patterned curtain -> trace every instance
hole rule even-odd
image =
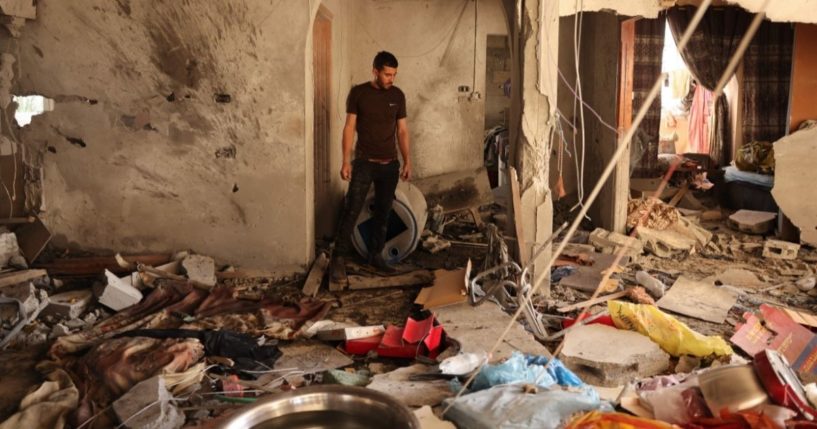
[[[633,80],[633,115],[639,110],[647,98],[648,94],[656,79],[661,72],[665,30],[665,17],[663,13],[657,19],[640,19],[635,22],[635,30]],[[638,130],[644,139],[644,151],[634,170],[634,177],[651,176],[658,168],[658,152],[661,111],[661,101],[659,95],[650,107]]]
[[[794,32],[792,25],[787,23],[775,23],[764,21],[749,46],[744,59],[744,85],[742,89],[743,117],[743,141],[748,144],[753,141],[763,141],[774,142],[786,134],[787,113],[790,88],[790,81]]]
[[[714,90],[720,78],[727,66],[750,22],[752,15],[738,7],[720,7],[708,9],[684,50],[679,52],[694,78],[705,88],[710,91]],[[726,97],[722,95],[714,101],[714,111],[710,123],[709,156],[716,164],[725,165],[729,163],[732,151],[729,112]],[[697,7],[675,7],[667,10],[667,20],[676,43],[678,43],[696,11]]]

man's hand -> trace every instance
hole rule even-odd
[[[340,171],[340,173],[342,180],[346,181],[350,181],[351,177],[352,170],[352,166],[350,162],[343,162],[342,167]]]
[[[400,176],[403,181],[410,181],[412,177],[412,169],[411,164],[407,162],[408,163],[404,163]]]

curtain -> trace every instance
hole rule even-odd
[[[685,48],[679,52],[685,63],[698,83],[708,90],[713,91],[727,66],[750,22],[752,15],[738,7],[709,8]],[[710,119],[709,155],[716,164],[725,165],[729,163],[732,151],[731,146],[730,120],[726,97],[722,95],[714,101],[713,115]],[[667,10],[667,18],[674,40],[678,43],[696,11],[697,7],[675,7]]]
[[[635,32],[633,70],[633,113],[637,112],[644,103],[652,86],[661,72],[665,30],[665,17],[663,13],[656,19],[640,19],[635,22]],[[661,115],[661,101],[659,95],[649,108],[646,115],[639,128],[640,134],[644,137],[645,143],[641,157],[635,166],[636,176],[649,176],[658,169],[658,157],[659,135]]]
[[[786,134],[787,113],[790,88],[790,81],[794,32],[792,24],[764,21],[749,46],[744,59],[744,84],[742,92],[743,116],[743,141],[748,144],[753,141],[764,141],[773,142]]]

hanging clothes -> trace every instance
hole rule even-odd
[[[689,145],[688,152],[708,154],[710,147],[709,117],[712,93],[701,85],[696,85],[689,116]]]

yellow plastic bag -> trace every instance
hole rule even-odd
[[[597,411],[593,411],[575,418],[565,426],[565,429],[672,429],[676,427],[668,423],[638,417],[616,412],[604,413]]]
[[[731,355],[733,351],[723,338],[716,336],[704,336],[692,330],[686,325],[652,305],[645,305],[635,304],[619,301],[608,301],[609,312],[617,328],[636,331],[649,337],[665,351],[673,356],[690,355],[701,357],[712,355],[723,356]]]

